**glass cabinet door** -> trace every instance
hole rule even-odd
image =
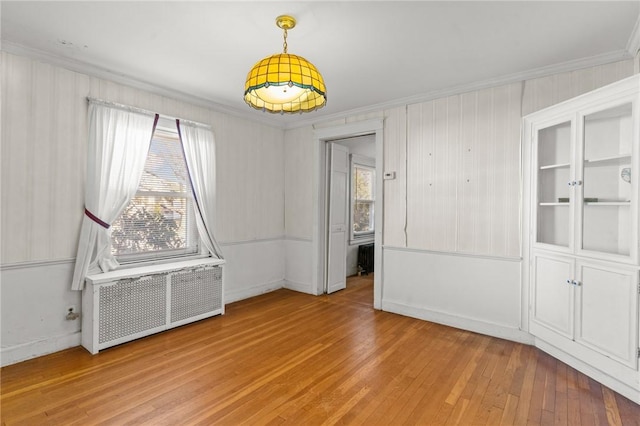
[[[571,120],[556,125],[544,128],[538,130],[536,138],[537,171],[536,242],[565,247],[570,247],[571,235],[571,201],[570,196],[572,188],[571,183]]]
[[[629,103],[586,115],[583,120],[582,173],[582,191],[576,190],[576,197],[580,193],[582,200],[582,217],[581,248],[584,250],[628,256],[630,254],[632,229],[631,202],[632,189],[631,178],[632,140],[633,136],[632,119],[632,104]]]

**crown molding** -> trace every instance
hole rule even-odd
[[[628,40],[626,51],[633,57],[640,51],[640,13],[634,27]]]

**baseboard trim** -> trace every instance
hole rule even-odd
[[[555,358],[597,381],[634,402],[640,405],[640,388],[634,388],[589,365],[546,342],[539,339],[535,339],[535,346]]]
[[[251,287],[233,291],[227,291],[225,294],[225,304],[231,303],[242,300],[257,296],[280,289],[284,287],[284,280],[279,280],[272,282],[266,283]]]
[[[81,332],[79,331],[67,335],[58,336],[13,346],[9,347],[5,347],[0,350],[0,366],[6,366],[56,352],[81,345]]]
[[[315,295],[313,291],[313,285],[310,283],[301,283],[288,280],[284,280],[284,288],[295,291],[308,294]]]
[[[390,301],[382,300],[382,310],[419,319],[437,323],[490,336],[530,345],[534,343],[534,337],[523,330],[472,318],[455,315],[423,308],[419,308]]]

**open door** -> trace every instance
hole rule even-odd
[[[348,228],[348,220],[349,160],[349,149],[335,143],[330,143],[330,150],[328,208],[329,215],[328,228],[328,240],[327,267],[328,271],[327,278],[327,294],[346,288],[346,255]]]

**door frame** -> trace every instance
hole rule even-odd
[[[374,203],[375,215],[375,223],[374,241],[375,245],[374,260],[374,295],[373,308],[381,309],[383,281],[382,245],[383,225],[383,208],[384,204],[383,191],[383,119],[379,118],[318,129],[314,129],[314,164],[313,201],[312,269],[312,285],[316,295],[324,294],[326,290],[327,246],[327,207],[326,203],[327,177],[326,142],[333,140],[371,134],[375,135],[376,163],[376,199]]]

